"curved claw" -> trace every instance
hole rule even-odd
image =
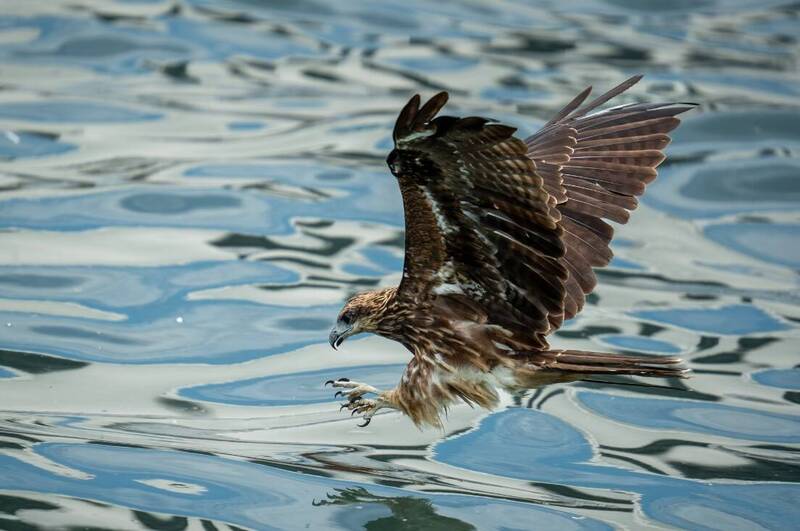
[[[358,413],[358,409],[356,408],[351,411],[351,417]]]
[[[349,403],[344,403],[340,405],[340,411],[345,408],[349,406]]]
[[[334,398],[341,396],[345,395],[344,394],[342,391],[338,391],[334,394]]]
[[[335,380],[327,380],[324,384],[324,386],[326,386],[330,384],[331,385],[333,385],[334,381]]]
[[[358,427],[365,427],[370,424],[371,420],[371,417],[365,417],[365,420],[363,424],[359,424]]]

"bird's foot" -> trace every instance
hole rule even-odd
[[[369,393],[378,394],[379,390],[367,384],[351,381],[347,378],[340,378],[336,380],[328,380],[325,385],[331,384],[330,385],[335,388],[349,389],[349,391],[337,391],[334,396],[337,397],[342,396],[347,398],[351,402],[360,398],[365,394]]]
[[[347,402],[342,403],[340,409],[346,409],[351,412],[351,416],[356,415],[362,415],[363,423],[358,427],[366,427],[371,421],[371,419],[378,410],[388,407],[393,407],[391,403],[388,399],[387,393],[383,393],[374,387],[370,385],[358,382],[352,381],[347,378],[338,378],[340,379],[325,381],[325,385],[330,384],[334,388],[348,389],[348,391],[337,391],[335,396],[342,396],[347,398]],[[362,396],[368,393],[372,393],[379,396],[375,399],[366,399]]]
[[[388,404],[380,398],[376,399],[372,399],[356,398],[342,404],[340,409],[346,409],[351,411],[351,416],[358,414],[362,415],[363,423],[358,425],[360,427],[366,427],[371,421],[371,419],[378,410],[388,406]]]

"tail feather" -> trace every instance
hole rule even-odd
[[[538,366],[539,370],[554,371],[576,375],[583,374],[606,374],[627,375],[651,377],[667,377],[688,378],[689,371],[683,364],[683,359],[676,357],[624,355],[584,351],[559,350],[545,352],[525,353],[531,364]]]

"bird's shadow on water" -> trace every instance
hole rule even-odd
[[[358,509],[362,509],[366,506],[381,505],[389,509],[391,515],[378,517],[363,525],[368,531],[413,530],[425,529],[435,531],[464,531],[476,529],[473,525],[451,517],[438,514],[432,502],[428,499],[409,496],[382,496],[371,493],[363,487],[335,489],[327,495],[326,499],[312,502],[312,506],[339,505],[352,506]],[[339,517],[339,523],[346,527],[348,523],[348,513],[344,512]]]

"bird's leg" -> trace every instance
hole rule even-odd
[[[331,384],[330,385],[335,388],[351,389],[348,391],[337,391],[334,396],[336,397],[341,396],[347,397],[351,401],[360,398],[365,394],[370,393],[377,394],[381,392],[372,386],[367,384],[352,381],[347,378],[340,378],[336,380],[328,380],[325,385]]]
[[[324,385],[330,384],[334,387],[349,389],[351,391],[337,391],[336,396],[346,396],[349,400],[341,404],[340,409],[346,409],[351,411],[351,415],[361,414],[364,422],[358,426],[365,427],[370,423],[371,419],[378,410],[385,408],[393,408],[395,407],[386,393],[381,392],[377,389],[370,385],[358,382],[353,382],[346,378],[341,378],[335,381],[329,380]],[[366,399],[362,396],[367,393],[372,393],[378,395],[376,399]]]

